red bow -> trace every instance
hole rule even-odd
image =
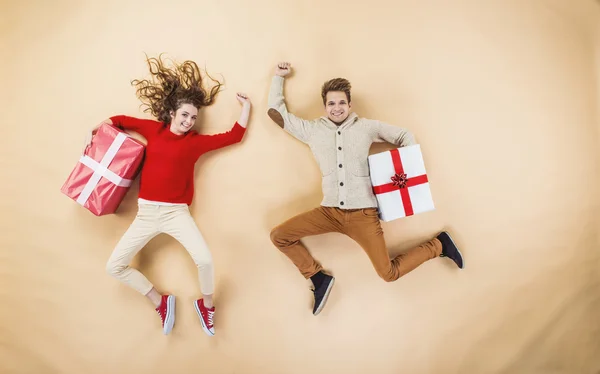
[[[395,175],[391,177],[392,183],[393,185],[398,187],[401,188],[405,188],[408,178],[407,179],[407,174],[404,173],[400,174],[396,173]]]

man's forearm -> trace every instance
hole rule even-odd
[[[282,128],[284,127],[284,120],[281,112],[287,111],[285,104],[283,93],[283,88],[284,78],[280,76],[275,75],[272,79],[270,90],[269,92],[268,105],[269,108],[267,113],[270,118],[277,124]]]
[[[285,103],[283,93],[283,86],[285,78],[276,75],[272,77],[268,100],[268,104],[269,108],[273,108],[277,109],[280,106],[285,106]]]

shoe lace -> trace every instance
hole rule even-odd
[[[160,309],[157,309],[156,311],[160,318],[162,323],[164,323],[164,319],[163,315],[160,311]]]
[[[207,312],[208,324],[212,326],[213,325],[213,321],[214,311],[210,311],[210,310]]]

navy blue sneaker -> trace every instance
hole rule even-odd
[[[444,231],[439,234],[437,238],[442,244],[442,253],[439,257],[447,257],[454,261],[459,268],[462,269],[464,268],[463,259],[462,255],[452,239],[448,233]]]
[[[325,305],[332,288],[334,284],[335,278],[329,275],[324,274],[324,278],[319,287],[313,289],[314,296],[314,300],[313,315],[318,315],[321,311]]]

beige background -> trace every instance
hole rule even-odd
[[[0,373],[413,373],[582,373],[600,372],[600,174],[600,10],[592,0],[310,1],[141,1],[2,1],[0,11],[2,134],[2,224],[0,268]],[[96,218],[58,191],[79,157],[86,129],[112,114],[143,116],[129,80],[147,76],[144,53],[154,56],[162,52],[177,60],[192,59],[226,80],[226,89],[203,115],[198,130],[207,134],[228,130],[240,113],[235,91],[247,91],[254,105],[248,132],[242,144],[207,155],[198,162],[193,214],[212,250],[216,264],[217,290],[216,337],[204,335],[191,304],[199,294],[194,265],[184,250],[170,237],[156,237],[134,262],[162,290],[178,295],[177,318],[173,334],[162,336],[157,315],[146,299],[109,277],[104,271],[107,258],[136,213],[136,183],[115,215]],[[275,62],[289,59],[296,70],[284,87],[291,111],[308,119],[323,114],[318,91],[323,81],[341,75],[353,82],[354,108],[360,115],[411,128],[423,147],[437,211],[383,224],[391,254],[396,254],[444,229],[450,229],[465,254],[466,270],[459,271],[444,260],[434,260],[393,284],[380,281],[361,249],[348,238],[334,234],[309,238],[305,241],[325,267],[336,275],[337,282],[326,309],[317,317],[312,316],[309,285],[269,241],[269,230],[280,221],[319,205],[321,197],[319,172],[308,148],[281,131],[266,117],[267,91]]]

